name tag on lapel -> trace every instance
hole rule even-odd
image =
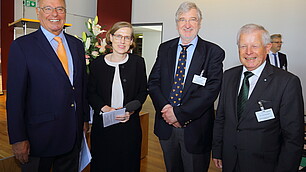
[[[193,78],[192,83],[199,84],[197,85],[205,86],[207,78],[206,78],[202,76],[197,75],[195,74]]]
[[[259,111],[255,112],[258,122],[261,122],[273,119],[275,118],[275,116],[273,112],[272,108],[268,108],[270,109],[266,109]]]

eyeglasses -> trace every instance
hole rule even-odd
[[[188,22],[192,24],[196,23],[197,21],[198,23],[198,19],[196,18],[192,18],[188,20],[184,18],[181,18],[177,21],[180,23],[184,23]]]
[[[116,38],[114,39],[118,41],[122,40],[123,37],[125,42],[126,41],[127,42],[132,40],[132,37],[130,36],[125,36],[113,34],[113,37]]]
[[[39,6],[38,9],[42,9],[45,14],[51,14],[54,10],[58,13],[60,14],[64,14],[66,12],[66,8],[62,7],[55,7],[55,8],[48,6],[44,7],[41,8]]]
[[[278,41],[276,42],[270,42],[272,43],[276,43],[277,44],[282,43],[280,44],[284,43],[282,41]]]

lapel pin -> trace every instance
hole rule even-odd
[[[268,81],[266,80],[268,79],[264,78],[264,82]]]

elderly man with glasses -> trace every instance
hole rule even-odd
[[[19,38],[12,43],[9,55],[8,66],[7,97],[7,109],[8,129],[10,141],[14,153],[16,158],[21,164],[22,171],[29,171],[33,172],[38,171],[57,171],[74,172],[78,171],[79,152],[82,139],[83,130],[87,131],[88,127],[89,113],[89,106],[85,99],[86,87],[85,76],[86,78],[86,69],[83,44],[76,38],[63,32],[63,28],[66,20],[66,5],[65,0],[38,0],[38,5],[36,12],[41,25],[37,31]]]

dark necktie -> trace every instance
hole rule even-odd
[[[170,93],[169,101],[172,106],[177,106],[180,104],[181,98],[182,93],[184,85],[184,81],[186,65],[187,51],[187,49],[191,44],[187,45],[180,45],[182,48],[182,50],[181,50],[177,65],[176,73],[174,79],[174,81],[171,92]]]
[[[240,91],[238,96],[237,107],[237,114],[239,120],[241,116],[241,115],[243,112],[245,108],[245,104],[248,99],[249,87],[249,78],[254,75],[252,72],[247,71],[245,72],[244,73],[244,77]]]
[[[274,57],[275,65],[277,67],[278,67],[277,56],[277,54],[273,53],[272,53]]]

